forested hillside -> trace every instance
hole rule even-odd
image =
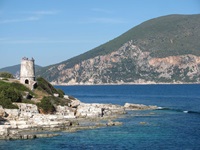
[[[170,15],[149,20],[135,27],[118,37],[85,53],[60,63],[43,68],[37,74],[44,77],[48,80],[59,84],[63,83],[84,84],[121,83],[150,82],[199,82],[199,61],[200,51],[199,49],[200,45],[199,41],[200,37],[200,15]],[[120,70],[123,70],[121,75]]]

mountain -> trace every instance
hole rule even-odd
[[[199,50],[200,44],[199,40],[200,38],[200,14],[196,15],[171,15],[155,18],[147,21],[135,27],[118,37],[85,53],[60,63],[42,68],[36,73],[40,76],[42,76],[52,83],[59,84],[102,84],[119,83],[117,84],[126,83],[155,83],[190,82],[195,83],[200,81],[200,48]]]
[[[20,74],[20,64],[16,65],[15,65],[3,68],[0,69],[0,72],[8,72],[12,74],[14,75],[12,76],[16,76],[14,77],[18,78]],[[42,68],[42,67],[38,65],[35,65],[35,71],[38,72],[36,71]]]

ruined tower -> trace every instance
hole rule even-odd
[[[34,89],[35,85],[36,87],[35,74],[35,68],[34,59],[32,58],[33,59],[29,59],[25,57],[24,58],[23,57],[21,61],[20,76],[20,81],[21,83],[26,85],[27,86],[32,89]]]

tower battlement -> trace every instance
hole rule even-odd
[[[23,57],[21,60],[20,76],[20,81],[21,83],[26,85],[32,89],[34,89],[35,84],[36,86],[35,75],[35,60],[33,58],[29,59],[30,58]]]

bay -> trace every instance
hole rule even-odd
[[[122,118],[117,119],[123,122],[123,126],[107,127],[90,130],[85,130],[72,133],[67,133],[61,132],[61,136],[50,138],[45,138],[30,140],[22,140],[8,141],[4,140],[0,141],[0,149],[13,150],[13,149],[18,150],[60,150],[77,149],[75,150],[92,149],[98,150],[105,149],[149,149],[173,149],[189,150],[187,149],[195,150],[200,149],[200,84],[183,84],[179,85],[109,85],[87,86],[54,86],[63,90],[64,90],[66,94],[73,96],[86,103],[110,103],[123,105],[127,102],[149,105],[156,105],[164,108],[160,110],[136,111],[130,111]]]

